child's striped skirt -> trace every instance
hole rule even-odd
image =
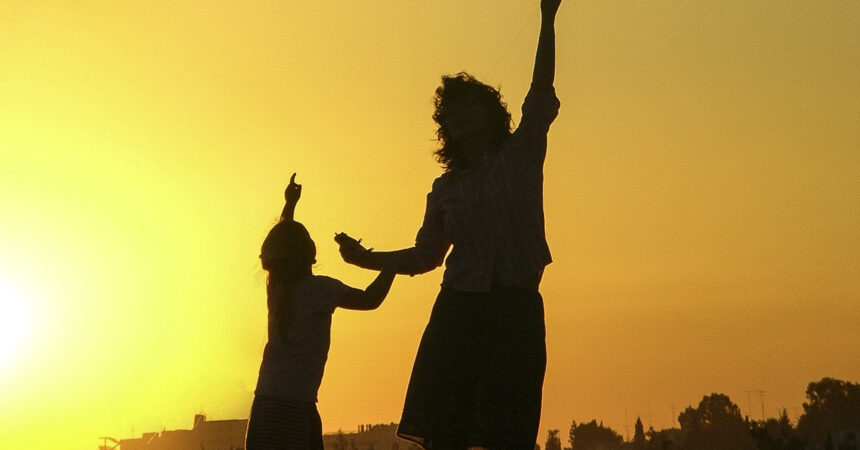
[[[255,396],[252,406],[246,434],[245,450],[323,450],[323,446],[321,420],[315,402],[286,400],[265,396]]]

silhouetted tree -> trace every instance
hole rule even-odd
[[[809,383],[806,392],[807,402],[803,403],[804,412],[798,422],[798,432],[809,439],[811,443],[822,443],[826,438],[828,433],[860,428],[860,385],[831,378],[824,378],[819,381]]]
[[[755,442],[756,446],[759,450],[803,450],[806,446],[805,440],[801,438],[797,431],[793,428],[785,410],[784,409],[777,419],[772,418],[759,422],[751,422],[749,426],[751,434]]]
[[[643,425],[640,417],[637,417],[634,428],[633,447],[634,450],[645,450],[647,442],[645,434]]]
[[[852,431],[853,432],[848,432],[844,438],[842,443],[838,447],[839,450],[858,450],[857,445],[856,434]]]
[[[559,436],[560,430],[556,429],[548,430],[548,435],[547,440],[545,446],[545,450],[562,450],[561,442]]]
[[[578,424],[573,420],[570,431],[570,442],[572,450],[616,450],[621,449],[623,441],[622,437],[612,429],[604,426],[602,422],[598,424],[596,420],[592,420],[591,422]]]
[[[651,427],[646,434],[647,438],[646,450],[667,450],[679,448],[677,442],[679,440],[680,430],[676,429],[671,429],[656,431]]]
[[[731,401],[727,395],[715,393],[704,397],[696,409],[689,407],[680,414],[678,418],[683,436],[683,447],[687,449],[706,450],[723,450],[727,449],[740,450],[755,449],[755,445],[749,430],[740,413],[740,408]]]

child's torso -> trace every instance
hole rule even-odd
[[[338,281],[328,277],[311,275],[297,281],[290,289],[273,286],[269,288],[268,341],[264,351],[256,393],[292,400],[315,401],[330,346],[330,331],[333,311],[346,286]]]

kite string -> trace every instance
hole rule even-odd
[[[518,41],[521,36],[526,29],[530,27],[535,18],[532,14],[525,22],[524,24],[502,52],[495,62],[487,72],[487,76],[489,76],[507,54],[510,50],[516,41]]]
[[[412,59],[411,63],[410,98],[410,103],[411,113],[407,116],[412,119],[403,118],[403,123],[404,127],[401,129],[414,130],[416,127],[415,115],[417,107],[415,90],[417,67],[417,37],[418,29],[417,24],[419,0],[415,0],[412,5],[411,29],[411,49]],[[388,207],[392,201],[395,193],[399,192],[415,171],[425,160],[423,157],[417,157],[416,163],[412,167],[402,178],[394,190],[387,190],[387,194],[375,212],[366,223],[367,227],[363,232],[376,229],[382,214]],[[409,142],[410,138],[408,131],[404,138],[404,145],[400,148],[410,148]],[[414,154],[420,152],[409,152],[413,154],[412,159],[416,158]],[[411,125],[406,123],[407,120],[411,121]]]
[[[388,194],[367,223],[368,225],[367,230],[376,229],[382,214],[389,206],[393,198],[395,193],[400,191],[405,184],[412,176],[419,166],[426,161],[424,157],[419,157],[417,161],[401,180],[398,184],[396,189],[388,192]],[[412,79],[411,86],[415,86],[417,67],[417,16],[418,0],[413,1],[412,28],[412,55],[413,53],[411,76]],[[520,38],[525,31],[534,21],[534,17],[530,16],[500,54],[496,60],[487,72],[487,77],[489,77],[514,45]],[[410,92],[412,109],[413,114],[411,114],[413,125],[414,130],[415,110],[417,106],[415,100],[415,90],[411,88]],[[408,142],[403,148],[409,148]]]

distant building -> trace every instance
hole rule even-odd
[[[208,421],[205,415],[199,413],[194,419],[192,430],[165,430],[160,433],[155,432],[147,433],[136,439],[122,439],[118,441],[118,450],[244,450],[244,441],[248,420],[243,419]],[[415,450],[421,447],[396,437],[397,423],[389,424],[359,425],[358,431],[329,433],[323,435],[325,450]],[[105,445],[104,450],[110,449]]]
[[[375,424],[359,425],[357,432],[341,432],[325,434],[323,436],[325,450],[406,450],[421,449],[421,447],[408,441],[396,437],[397,423],[391,423],[389,424]]]
[[[119,441],[119,450],[244,450],[244,438],[247,425],[247,419],[208,421],[205,415],[197,414],[194,419],[193,429],[189,430],[165,430],[160,433],[144,433],[140,439],[123,439]]]

